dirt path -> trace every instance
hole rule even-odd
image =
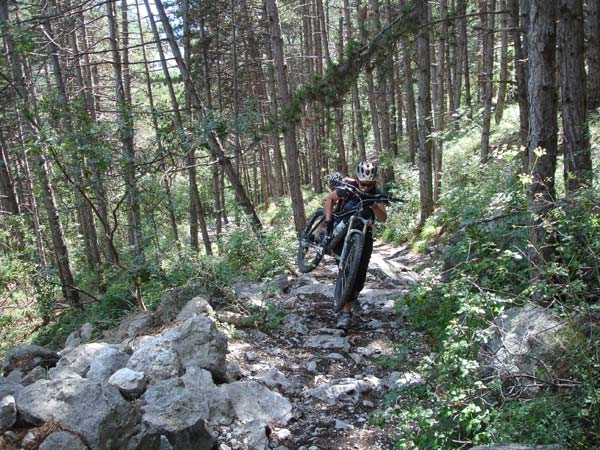
[[[398,378],[410,383],[411,379],[402,377],[383,362],[395,356],[397,347],[410,337],[402,320],[395,312],[395,302],[428,268],[429,257],[414,255],[406,248],[392,247],[376,242],[365,288],[359,299],[363,307],[362,318],[354,318],[352,327],[347,334],[335,329],[336,317],[332,309],[336,267],[333,260],[327,256],[316,271],[293,280],[287,291],[269,296],[267,300],[284,316],[279,327],[260,331],[245,329],[230,341],[228,360],[238,363],[241,379],[255,379],[278,391],[293,403],[296,418],[285,428],[272,427],[271,448],[312,450],[333,449],[393,449],[394,428],[380,428],[370,423],[369,416],[373,410],[383,407],[385,394],[396,384]],[[235,449],[237,444],[222,436],[220,440],[222,450]],[[409,354],[407,358],[418,358],[418,354]]]

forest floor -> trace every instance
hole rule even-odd
[[[285,427],[271,426],[271,448],[309,450],[338,449],[394,449],[394,436],[397,432],[393,424],[379,424],[370,418],[374,411],[386,408],[386,395],[400,383],[409,384],[416,381],[408,366],[428,351],[425,346],[415,346],[400,359],[396,356],[407,341],[420,342],[420,337],[411,332],[406,318],[396,312],[398,299],[430,269],[430,256],[414,254],[408,247],[393,247],[376,241],[365,287],[359,298],[363,311],[360,317],[355,316],[347,333],[335,328],[337,317],[333,310],[333,292],[337,268],[334,260],[327,256],[316,270],[293,280],[289,288],[268,298],[269,305],[277,322],[260,330],[246,328],[235,333],[229,344],[228,361],[238,363],[241,379],[255,379],[278,391],[292,402],[296,417]],[[220,430],[220,450],[241,448],[226,430]]]

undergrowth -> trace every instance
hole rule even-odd
[[[600,448],[600,360],[598,335],[600,279],[598,258],[600,254],[600,197],[593,188],[567,198],[562,195],[545,226],[557,239],[554,260],[546,266],[544,275],[535,283],[530,283],[527,258],[528,240],[525,192],[520,175],[520,154],[515,148],[498,145],[493,160],[483,167],[477,162],[475,133],[467,132],[447,149],[444,192],[435,215],[415,240],[443,248],[442,257],[432,276],[413,288],[398,304],[398,312],[409,319],[411,330],[421,336],[432,352],[409,367],[423,377],[425,382],[393,393],[386,407],[373,414],[372,423],[394,423],[399,430],[396,440],[397,449],[458,449],[499,442],[516,442],[532,445],[559,444],[567,448],[584,450]],[[561,383],[545,382],[547,374],[539,373],[541,386],[537,395],[528,399],[506,398],[499,382],[483,380],[478,359],[479,350],[491,333],[490,323],[505,310],[527,304],[534,293],[573,330],[568,337],[570,348],[558,370]],[[408,342],[399,352],[405,355],[414,343]]]

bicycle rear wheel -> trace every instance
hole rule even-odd
[[[297,257],[298,267],[301,273],[308,273],[315,269],[322,259],[324,254],[324,250],[321,245],[326,234],[325,219],[325,213],[323,209],[319,209],[309,217],[307,224],[300,237]]]
[[[345,305],[351,301],[354,286],[357,276],[363,249],[364,237],[358,233],[353,233],[350,237],[339,264],[339,270],[336,282],[334,294],[334,309],[338,313]]]

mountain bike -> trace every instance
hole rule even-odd
[[[334,293],[334,309],[339,312],[349,301],[352,295],[353,286],[357,276],[365,241],[365,236],[373,222],[372,214],[368,207],[376,202],[397,202],[405,200],[382,194],[373,195],[347,183],[340,183],[347,188],[353,191],[358,199],[356,206],[345,210],[339,205],[333,210],[334,231],[331,237],[327,235],[325,220],[325,211],[321,208],[311,215],[300,237],[297,258],[300,272],[307,273],[315,269],[319,264],[325,254],[330,255],[335,258],[338,263],[338,273]],[[343,245],[338,255],[335,251],[343,239]]]

